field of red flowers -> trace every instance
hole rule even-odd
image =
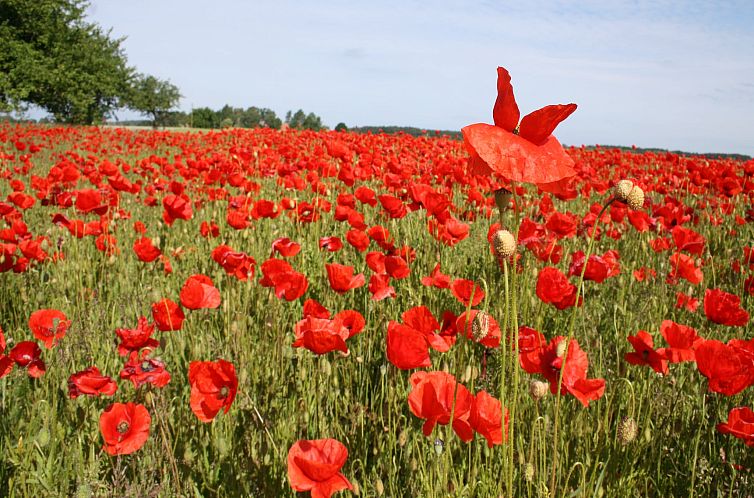
[[[576,106],[550,106],[521,119],[501,72],[494,124],[465,127],[465,143],[440,136],[431,138],[257,129],[201,133],[0,125],[0,496],[292,496],[302,492],[314,496],[750,496],[754,491],[754,329],[749,313],[754,310],[754,163],[591,148],[561,149],[550,133]]]

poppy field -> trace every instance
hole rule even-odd
[[[562,147],[551,133],[577,105],[548,106],[521,117],[507,70],[499,68],[492,123],[465,126],[462,138],[262,129],[191,132],[1,124],[0,138],[0,496],[205,496],[524,497],[603,496],[754,496],[754,167],[754,162],[593,147]]]

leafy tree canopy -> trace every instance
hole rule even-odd
[[[137,74],[133,79],[127,102],[128,107],[147,115],[151,118],[154,127],[161,126],[166,126],[171,116],[171,112],[179,103],[181,96],[179,89],[168,81],[159,79],[151,75]]]
[[[85,13],[88,3],[84,0],[0,0],[0,110],[22,110],[29,104],[34,104],[50,112],[57,121],[81,124],[99,123],[117,108],[127,106],[150,115],[156,121],[175,105],[180,96],[175,86],[152,77],[135,74],[134,68],[129,66],[121,45],[124,39],[114,39],[98,25],[85,21]]]

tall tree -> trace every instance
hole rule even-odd
[[[162,80],[150,75],[138,74],[132,80],[130,92],[126,103],[129,108],[147,115],[152,119],[153,127],[161,126],[165,126],[171,111],[176,108],[182,96],[178,88],[167,80]]]
[[[35,104],[50,112],[58,121],[87,124],[100,122],[117,108],[123,106],[131,96],[135,70],[129,66],[121,46],[123,39],[113,39],[110,32],[84,19],[88,2],[84,0],[0,0],[0,110],[22,109],[26,104]]]

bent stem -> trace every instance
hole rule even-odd
[[[597,216],[594,224],[592,230],[584,260],[584,263],[579,280],[576,297],[569,323],[568,335],[566,341],[557,385],[553,435],[553,459],[550,482],[550,494],[551,498],[555,498],[556,494],[556,481],[558,458],[558,438],[560,409],[562,394],[562,383],[570,348],[570,343],[573,337],[575,325],[576,314],[579,307],[579,299],[581,298],[585,273],[592,253],[598,227],[602,216],[607,209],[616,199],[611,197],[606,204],[602,208]]]

